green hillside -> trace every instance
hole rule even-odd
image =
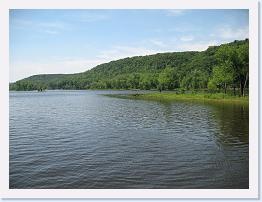
[[[248,88],[248,46],[249,42],[247,38],[246,40],[236,41],[218,46],[213,46],[204,51],[200,52],[195,51],[185,52],[159,53],[154,55],[130,57],[102,64],[97,66],[92,69],[82,73],[70,74],[55,74],[35,75],[10,84],[10,90],[28,90],[51,89],[158,89],[162,90],[183,89],[200,89],[221,90],[226,91],[229,89],[239,89],[240,94],[243,94],[244,88]]]

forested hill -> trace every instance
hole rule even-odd
[[[90,70],[82,73],[70,74],[55,74],[35,75],[10,84],[10,90],[31,90],[54,89],[155,89],[170,90],[178,88],[183,89],[223,89],[225,92],[229,88],[239,89],[240,94],[243,94],[244,87],[248,87],[248,52],[249,40],[236,41],[218,46],[213,46],[202,52],[193,51],[185,52],[161,53],[145,56],[137,56],[113,61],[99,65]]]

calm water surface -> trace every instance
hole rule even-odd
[[[10,188],[51,188],[135,188],[248,188],[249,177],[248,152],[248,106],[181,102],[160,102],[114,98],[100,95],[106,93],[119,93],[120,91],[47,91],[42,93],[34,92],[10,92]],[[130,93],[130,91],[121,91],[123,93]]]

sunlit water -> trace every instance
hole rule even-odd
[[[239,105],[208,104],[185,102],[162,102],[122,99],[103,96],[104,93],[131,93],[126,91],[49,91],[45,92],[10,92],[10,188],[105,188],[109,189],[114,188],[248,188],[248,175],[249,169],[248,162],[248,107]]]

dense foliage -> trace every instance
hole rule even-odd
[[[238,89],[240,95],[244,95],[245,90],[248,86],[249,51],[248,53],[249,42],[248,39],[240,41],[236,41],[218,46],[213,46],[202,52],[187,52],[159,53],[154,55],[126,58],[99,65],[92,69],[82,73],[72,74],[57,74],[37,75],[26,78],[10,84],[10,90],[32,90],[55,89],[154,89],[165,90],[182,89],[186,90],[191,89],[208,89],[211,91],[224,91],[225,93],[230,89],[234,89],[234,94]]]

